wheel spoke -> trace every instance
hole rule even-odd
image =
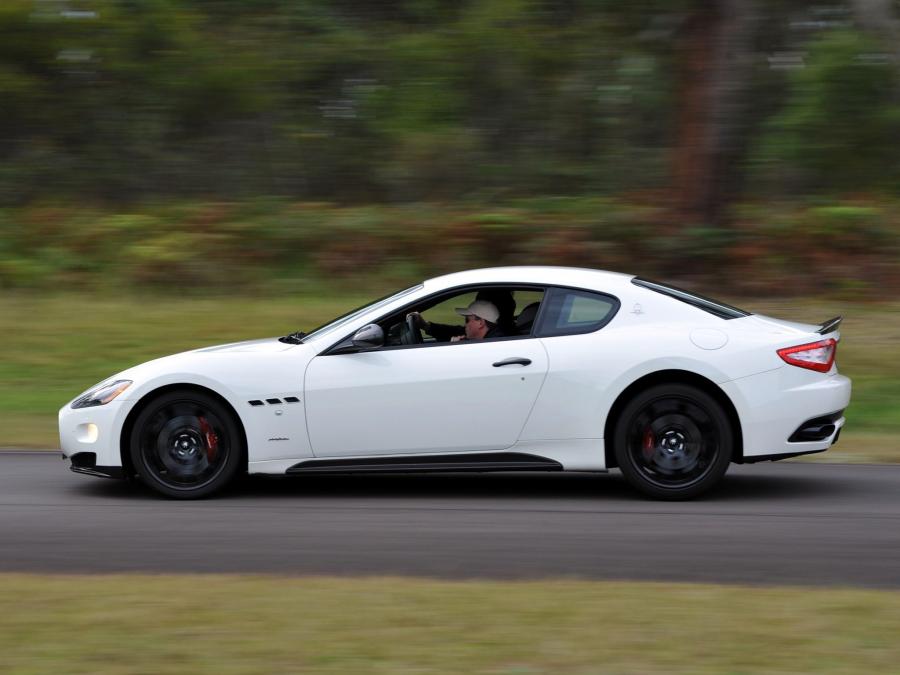
[[[634,414],[627,437],[628,450],[636,468],[643,477],[654,485],[672,488],[686,487],[702,479],[712,466],[720,448],[720,444],[714,420],[706,410],[692,400],[678,396],[655,398]]]
[[[148,419],[140,433],[140,452],[146,466],[159,481],[171,488],[196,488],[213,480],[225,464],[230,450],[227,432],[222,422],[212,410],[208,410],[194,402],[185,400],[172,402],[160,408]]]

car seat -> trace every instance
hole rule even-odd
[[[531,330],[539,308],[540,302],[533,302],[525,307],[515,320],[516,330],[519,335],[526,335],[530,334]]]

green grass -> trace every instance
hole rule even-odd
[[[57,447],[56,413],[59,407],[89,386],[126,367],[156,357],[205,345],[283,334],[299,328],[309,329],[378,295],[381,289],[372,289],[358,296],[322,297],[286,296],[279,298],[210,298],[137,296],[99,297],[73,293],[54,296],[11,294],[0,298],[0,334],[3,343],[0,364],[0,446]],[[847,317],[842,328],[843,339],[838,352],[839,369],[854,380],[853,402],[847,413],[848,427],[839,445],[818,459],[834,461],[900,461],[900,303],[862,304],[849,302],[745,300],[737,304],[753,311],[801,321],[817,322],[841,312]]]
[[[489,673],[493,674],[584,673],[746,673],[757,672],[874,673],[897,672],[900,654],[900,593],[891,591],[563,581],[535,582],[448,582],[374,578],[364,579],[133,575],[79,577],[0,575],[0,671],[7,673],[336,673]]]
[[[366,301],[364,297],[267,299],[239,298],[168,298],[148,297],[98,298],[85,295],[65,295],[54,297],[14,295],[0,299],[0,333],[3,337],[0,376],[0,446],[56,447],[58,442],[54,426],[57,409],[90,386],[124,368],[156,357],[208,345],[283,334],[294,330],[316,326]]]

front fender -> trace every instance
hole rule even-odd
[[[248,458],[251,462],[312,456],[305,422],[303,393],[303,378],[310,355],[306,349],[269,353],[254,353],[190,352],[145,363],[121,373],[115,377],[133,380],[134,384],[120,398],[129,403],[137,410],[157,392],[183,386],[201,387],[219,396],[233,408],[245,432],[248,448]]]

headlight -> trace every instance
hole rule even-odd
[[[106,404],[113,400],[133,383],[129,380],[117,380],[109,383],[105,382],[94,387],[72,402],[71,407],[75,409],[97,406]]]

